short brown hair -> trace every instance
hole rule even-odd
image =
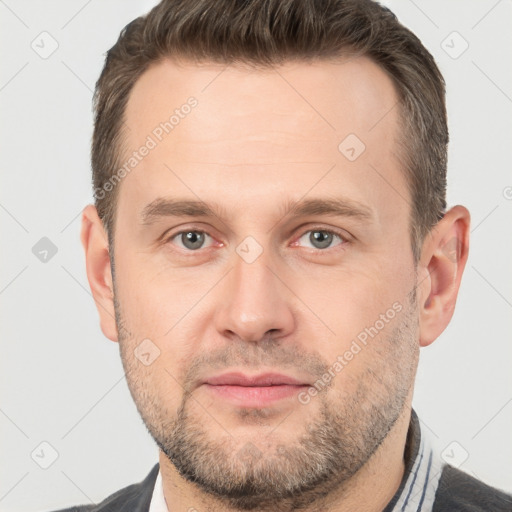
[[[410,236],[414,259],[418,261],[424,237],[443,216],[446,208],[446,173],[448,134],[445,103],[445,82],[432,56],[413,33],[402,25],[390,10],[371,0],[163,0],[146,15],[135,19],[122,30],[116,43],[109,51],[94,94],[95,120],[91,154],[94,190],[104,190],[105,185],[115,174],[120,164],[124,131],[124,114],[130,93],[135,83],[149,66],[169,56],[196,62],[206,61],[227,64],[245,63],[256,66],[271,66],[293,60],[330,59],[349,54],[363,55],[372,59],[391,77],[398,93],[400,114],[400,157],[410,192],[411,202]],[[118,188],[114,187],[111,193],[95,194],[96,207],[112,243]]]

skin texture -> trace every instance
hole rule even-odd
[[[334,62],[289,63],[274,69],[256,70],[244,66],[196,65],[167,60],[151,67],[137,82],[127,103],[125,156],[138,149],[157,126],[194,95],[198,103],[120,183],[113,247],[108,246],[107,236],[92,204],[84,209],[82,233],[89,282],[98,307],[102,330],[109,339],[118,342],[130,392],[147,427],[159,447],[165,499],[176,510],[319,510],[380,511],[396,492],[403,474],[403,456],[419,350],[436,339],[451,320],[469,245],[469,213],[463,206],[453,206],[425,239],[419,264],[414,266],[409,234],[410,195],[395,152],[398,127],[397,95],[389,77],[369,59],[359,58]],[[378,325],[377,332],[330,380],[328,386],[303,404],[295,394],[264,407],[243,407],[220,397],[203,384],[205,378],[231,371],[254,375],[270,371],[284,373],[311,387],[340,359],[365,328]],[[287,206],[311,198],[326,199],[345,198],[367,208],[368,218],[319,214],[287,215]],[[220,205],[214,216],[158,216],[143,220],[146,206],[160,198],[197,200]],[[337,147],[351,133],[366,144],[360,157],[350,162]],[[136,348],[147,338],[160,353],[148,366],[136,357]],[[192,250],[180,231],[206,232],[203,244]],[[321,245],[311,236],[319,231],[328,239]],[[239,247],[258,257],[249,263]]]

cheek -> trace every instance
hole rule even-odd
[[[338,344],[338,350],[330,353],[331,368],[334,375],[331,395],[335,401],[353,400],[355,396],[360,403],[377,404],[391,397],[400,395],[402,399],[409,389],[413,381],[419,353],[419,345],[415,338],[414,318],[409,317],[404,307],[395,302],[376,322],[368,325],[349,341]]]
[[[189,355],[184,353],[188,345],[173,337],[172,324],[167,322],[168,316],[161,314],[142,300],[139,310],[137,301],[130,297],[128,300],[134,309],[132,317],[128,308],[121,301],[120,306],[123,319],[128,318],[125,322],[126,328],[129,334],[120,339],[121,356],[131,393],[137,405],[145,410],[145,416],[167,410],[175,412],[179,406],[183,396],[181,384],[184,380],[184,371],[187,367],[186,362]],[[171,330],[167,336],[161,336],[160,332]]]
[[[116,257],[116,290],[123,314],[129,328],[136,337],[160,339],[170,333],[184,315],[193,308],[198,299],[197,295],[201,292],[202,286],[197,286],[197,279],[193,277],[183,278],[176,270],[160,268],[147,258],[140,258],[127,255],[123,255],[118,262]]]
[[[188,367],[187,363],[194,354],[203,337],[201,319],[205,318],[204,305],[200,299],[212,285],[208,282],[202,283],[199,277],[167,269],[155,271],[155,266],[148,262],[124,257],[116,267],[116,294],[125,328],[129,333],[123,343],[126,358],[139,379],[150,382],[150,388],[158,390],[157,394],[163,399],[167,396],[174,402],[181,398],[180,387],[176,384],[184,382],[184,370]],[[152,364],[145,366],[143,361],[149,358],[142,354],[148,354]]]
[[[154,425],[159,425],[175,416],[182,400],[182,388],[177,383],[180,378],[174,375],[175,370],[165,363],[164,352],[148,366],[133,356],[133,351],[130,347],[123,356],[125,367],[130,369],[126,373],[129,388],[134,401],[144,418]]]
[[[332,332],[326,330],[333,340],[337,340],[341,345],[355,337],[367,327],[375,324],[397,302],[403,305],[407,290],[407,286],[394,279],[385,275],[383,271],[384,265],[373,265],[374,269],[367,265],[365,269],[330,269],[329,273],[325,273],[321,276],[317,275],[311,275],[294,280],[294,290],[304,303],[302,321],[306,321],[305,316],[311,317],[313,311],[324,325],[329,327]]]
[[[317,322],[310,311],[305,309],[302,314],[302,323],[311,338],[315,340],[316,348],[335,376],[333,385],[340,392],[344,389],[348,392],[353,391],[357,383],[371,367],[374,374],[380,373],[384,364],[391,359],[397,359],[397,345],[393,343],[398,333],[393,333],[403,322],[408,303],[407,295],[409,283],[404,279],[394,279],[390,276],[396,275],[396,269],[391,269],[384,273],[384,264],[370,266],[368,263],[364,269],[346,271],[338,269],[319,279],[302,279],[297,291],[298,297],[308,297],[307,305],[321,319],[321,323]],[[320,327],[312,329],[312,321],[307,319],[313,319],[315,325]]]

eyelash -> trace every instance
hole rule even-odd
[[[300,240],[305,234],[317,231],[320,232],[336,236],[341,239],[341,242],[336,246],[323,249],[307,248],[317,254],[327,253],[328,251],[344,246],[349,242],[349,238],[345,234],[333,229],[327,229],[320,226],[317,226],[304,231],[300,236],[296,238],[296,241]],[[165,238],[164,243],[166,244],[170,242],[174,239],[183,234],[192,232],[193,233],[199,233],[204,234],[213,239],[213,237],[203,230],[199,229],[186,229],[175,233]],[[185,248],[179,248],[188,253],[193,253],[200,252],[202,248],[196,250],[192,250]]]

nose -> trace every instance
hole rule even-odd
[[[264,251],[255,261],[249,262],[245,260],[236,253],[233,257],[233,267],[226,277],[223,289],[215,315],[215,323],[217,331],[226,338],[239,338],[248,342],[258,342],[266,337],[279,338],[293,332],[295,321],[293,310],[293,294],[285,284],[284,276],[280,276],[276,266],[272,264],[272,257]]]

